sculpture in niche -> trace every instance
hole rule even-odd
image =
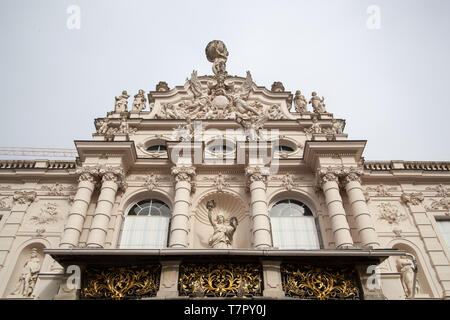
[[[232,248],[232,242],[234,233],[238,225],[238,221],[236,217],[231,217],[229,225],[226,224],[225,217],[220,212],[215,218],[212,211],[216,206],[215,200],[209,200],[206,205],[208,212],[208,217],[210,222],[214,229],[214,233],[209,240],[209,246],[216,249],[227,249]]]
[[[307,106],[307,102],[306,98],[302,95],[300,90],[297,90],[294,97],[294,107],[296,112],[299,113],[303,114],[304,113],[308,113]]]
[[[136,95],[134,96],[133,107],[132,111],[136,111],[140,112],[144,110],[146,106],[146,99],[144,93],[145,93],[144,90],[140,89]]]
[[[121,95],[119,97],[115,97],[115,112],[118,113],[126,112],[128,111],[127,106],[128,101],[127,100],[130,96],[128,95],[126,90],[123,90]]]
[[[40,270],[40,260],[38,257],[38,253],[36,248],[31,249],[31,255],[30,259],[26,262],[24,266],[16,288],[12,294],[13,295],[18,295],[24,297],[31,297],[37,280],[38,274]]]
[[[313,109],[314,113],[326,113],[326,111],[324,101],[324,97],[320,98],[317,94],[316,92],[312,92],[312,96],[309,102],[309,104],[312,104]]]
[[[414,264],[412,260],[407,258],[400,258],[398,261],[398,269],[401,274],[402,283],[405,293],[407,297],[411,297],[413,292],[414,278],[415,268]],[[416,280],[415,293],[416,295],[419,291],[419,285]]]

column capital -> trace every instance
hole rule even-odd
[[[171,172],[176,182],[187,182],[190,184],[191,188],[191,192],[194,193],[196,189],[196,185],[195,176],[196,176],[195,167],[191,166],[186,166],[178,165],[171,168]]]
[[[269,169],[265,167],[257,166],[250,166],[245,168],[245,175],[247,179],[247,188],[250,188],[250,184],[254,182],[260,181],[264,183],[267,187],[267,177]]]
[[[318,185],[322,186],[324,184],[327,182],[334,182],[338,183],[338,179],[340,174],[341,174],[341,168],[328,166],[330,167],[322,168],[318,168],[316,172],[316,177],[318,181]]]
[[[342,171],[342,180],[344,185],[346,185],[350,182],[355,181],[359,183],[361,183],[361,177],[364,173],[363,169],[358,167],[352,167],[348,168],[343,168]]]
[[[405,204],[414,205],[420,205],[424,199],[424,197],[422,193],[420,192],[414,193],[404,193],[401,195],[401,199]]]
[[[97,166],[82,166],[84,167],[79,167],[76,169],[76,173],[78,176],[78,182],[87,181],[96,184],[99,173],[99,167]]]
[[[99,174],[102,178],[102,183],[108,181],[110,181],[116,183],[120,189],[125,189],[127,185],[125,182],[125,175],[124,171],[121,167],[115,166],[103,166],[98,169]]]

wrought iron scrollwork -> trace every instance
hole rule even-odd
[[[144,266],[115,267],[104,269],[88,269],[85,274],[84,285],[81,291],[82,298],[89,299],[115,299],[117,300],[131,298],[138,298],[155,296],[159,288],[160,274],[160,265],[148,265]]]
[[[344,299],[345,300],[360,300],[360,291],[355,270],[346,268],[316,267],[306,265],[292,265],[288,264],[282,266],[281,270],[283,286],[283,290],[287,296],[297,297],[305,299],[330,300]]]
[[[254,264],[210,264],[206,265],[190,264],[180,266],[179,287],[180,295],[195,297],[245,297],[258,296],[262,295],[262,270],[260,265]]]

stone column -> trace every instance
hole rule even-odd
[[[248,186],[251,194],[251,203],[252,225],[252,230],[253,248],[264,249],[272,247],[271,227],[266,196],[266,176],[262,174],[261,167],[257,166],[255,167],[246,167],[246,173]]]
[[[359,169],[350,169],[345,175],[343,180],[351,207],[356,226],[362,246],[377,248],[380,246],[377,235],[362,189],[360,178],[363,172]]]
[[[77,192],[66,223],[60,244],[60,248],[66,248],[77,247],[79,243],[79,239],[82,231],[88,208],[91,201],[91,197],[95,187],[95,180],[99,170],[95,168],[84,167],[77,170],[79,177],[78,181],[79,181]]]
[[[93,219],[87,241],[87,247],[102,248],[104,247],[107,233],[112,210],[118,189],[123,186],[124,173],[122,169],[118,167],[109,167],[104,169],[100,169],[100,173],[102,176],[102,182],[99,196]]]
[[[416,193],[403,193],[401,199],[407,206],[417,228],[424,245],[424,248],[429,257],[443,290],[443,298],[448,299],[450,298],[450,280],[449,263],[450,263],[445,254],[444,249],[437,238],[436,232],[433,229],[430,219],[427,214],[427,211],[423,204],[424,197],[422,193]],[[424,272],[419,269],[419,273]]]
[[[340,248],[353,247],[353,243],[348,222],[346,218],[346,214],[342,203],[342,199],[339,192],[338,177],[339,173],[329,169],[328,170],[320,169],[318,173],[319,175],[321,186],[325,196],[325,200],[327,207],[336,248]]]
[[[176,182],[175,185],[175,192],[174,203],[171,221],[169,247],[174,248],[187,248],[188,246],[189,222],[190,216],[191,194],[194,184],[193,180],[195,176],[195,168],[190,166],[176,166],[172,168],[172,173]]]

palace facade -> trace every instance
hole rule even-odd
[[[21,160],[0,160],[0,297],[6,299],[145,299],[238,297],[252,299],[449,299],[450,293],[450,162],[366,161],[363,157],[366,140],[348,140],[344,120],[335,118],[322,98],[314,91],[309,102],[299,90],[292,94],[278,81],[269,89],[255,85],[249,71],[245,77],[229,76],[226,70],[228,52],[224,42],[214,40],[205,48],[206,58],[212,63],[213,75],[199,76],[195,70],[184,85],[171,88],[163,81],[147,94],[142,89],[131,99],[126,90],[116,97],[113,111],[95,121],[96,132],[90,141],[75,141],[78,156],[75,161]]]

